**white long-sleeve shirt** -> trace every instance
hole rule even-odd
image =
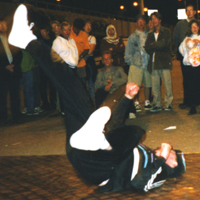
[[[75,68],[77,66],[79,57],[78,55],[78,51],[74,39],[73,39],[69,37],[68,40],[60,36],[57,36],[53,43],[52,48],[65,62],[73,68]]]
[[[200,65],[200,43],[197,43],[193,40],[195,39],[200,40],[200,35],[193,35],[189,37],[186,37],[180,45],[179,47],[179,51],[182,55],[184,57],[183,60],[183,64],[185,65],[189,65],[195,67]],[[188,39],[190,39],[190,41],[188,42],[185,41]]]

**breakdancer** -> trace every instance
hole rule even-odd
[[[173,150],[171,145],[163,142],[160,147],[153,151],[147,147],[140,143],[145,131],[137,126],[128,126],[123,123],[124,116],[130,102],[138,92],[139,88],[136,84],[130,83],[126,85],[125,93],[117,103],[112,111],[108,106],[104,106],[95,111],[88,95],[73,69],[68,66],[67,61],[60,63],[60,65],[50,67],[46,64],[47,60],[46,49],[36,39],[31,29],[36,25],[36,21],[31,21],[31,18],[25,5],[20,5],[15,12],[12,29],[9,37],[9,41],[12,45],[26,49],[39,64],[47,75],[53,82],[58,91],[62,94],[67,112],[66,118],[67,138],[67,155],[72,165],[76,168],[83,178],[93,184],[98,185],[101,191],[118,191],[126,189],[132,189],[136,191],[146,191],[162,185],[167,178],[181,176],[185,171],[185,162],[182,152],[177,150]],[[26,30],[26,39],[23,39],[23,36],[18,37],[17,33],[23,34],[22,30]],[[62,70],[62,65],[65,65],[65,71]],[[28,21],[27,15],[30,17]]]

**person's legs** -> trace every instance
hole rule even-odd
[[[159,71],[161,70],[153,70],[151,75],[152,85],[152,89],[154,97],[153,100],[153,105],[157,107],[161,107],[162,106],[161,101],[161,93],[160,80],[160,76]]]
[[[199,102],[198,101],[199,85],[199,79],[200,75],[199,71],[199,67],[195,67],[189,66],[188,65],[189,69],[188,71],[191,72],[188,75],[188,80],[190,80],[189,91],[189,104],[191,105],[190,112],[189,110],[188,115],[196,114],[197,113],[196,109],[196,105],[197,106]]]
[[[40,99],[39,89],[40,79],[40,73],[39,69],[40,71],[39,67],[35,67],[33,70],[34,78],[34,82],[33,80],[34,86],[33,84],[34,98],[34,107],[36,108],[40,107],[41,102]]]
[[[51,83],[51,79],[50,81],[48,77],[49,89],[49,93],[50,105],[52,109],[56,109],[56,101],[57,103],[56,94],[56,90],[52,82]]]
[[[150,88],[152,87],[151,80],[151,74],[146,70],[148,69],[144,69],[143,72],[143,77],[144,91],[145,101],[149,101],[150,103],[150,98],[149,100],[150,96]]]
[[[48,89],[47,90],[48,84],[47,86],[48,79],[47,77],[40,67],[39,66],[40,74],[40,80],[39,78],[40,82],[39,87],[41,100],[42,102],[42,108],[45,109],[49,109],[50,104],[49,106],[49,104],[47,91]]]
[[[140,88],[142,83],[143,77],[143,69],[140,68],[133,65],[131,65],[129,69],[128,79],[128,83],[132,82],[136,83]],[[142,110],[142,109],[139,103],[139,93],[135,96],[134,100],[136,101],[134,103],[136,108],[136,112],[141,112]]]
[[[30,71],[22,73],[22,81],[24,93],[24,104],[27,110],[27,113],[29,113],[33,112],[34,109],[33,104],[34,100],[33,89],[33,74],[31,69]]]
[[[190,85],[189,87],[190,83],[188,77],[188,75],[189,71],[187,70],[190,70],[187,65],[186,67],[181,60],[181,65],[183,80],[183,103],[178,106],[182,109],[183,109],[187,107],[188,106],[190,106],[189,101],[189,96],[190,90],[189,92],[190,88],[189,90]]]
[[[165,106],[167,109],[170,105],[170,107],[172,106],[173,96],[172,90],[171,75],[171,70],[169,70],[165,69],[167,70],[162,70],[162,80],[164,84],[165,88]]]
[[[7,96],[9,84],[9,82],[8,84],[9,80],[1,80],[0,78],[0,87],[1,85],[0,90],[0,122],[3,121],[1,122],[6,122],[7,120]]]
[[[11,107],[12,115],[14,121],[17,120],[19,120],[21,114],[20,109],[20,78],[14,78],[10,80],[10,84],[9,88],[10,96]]]

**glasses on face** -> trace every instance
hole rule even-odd
[[[191,9],[190,10],[186,10],[186,12],[193,12],[195,10]]]
[[[54,29],[58,28],[58,25],[54,25],[56,26],[52,26],[52,29]]]
[[[110,60],[112,58],[110,57],[107,57],[103,58],[103,60]]]

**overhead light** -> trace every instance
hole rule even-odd
[[[133,2],[133,6],[136,6],[134,7],[138,6],[138,2]]]
[[[120,7],[121,10],[124,10],[124,6],[122,4]]]

